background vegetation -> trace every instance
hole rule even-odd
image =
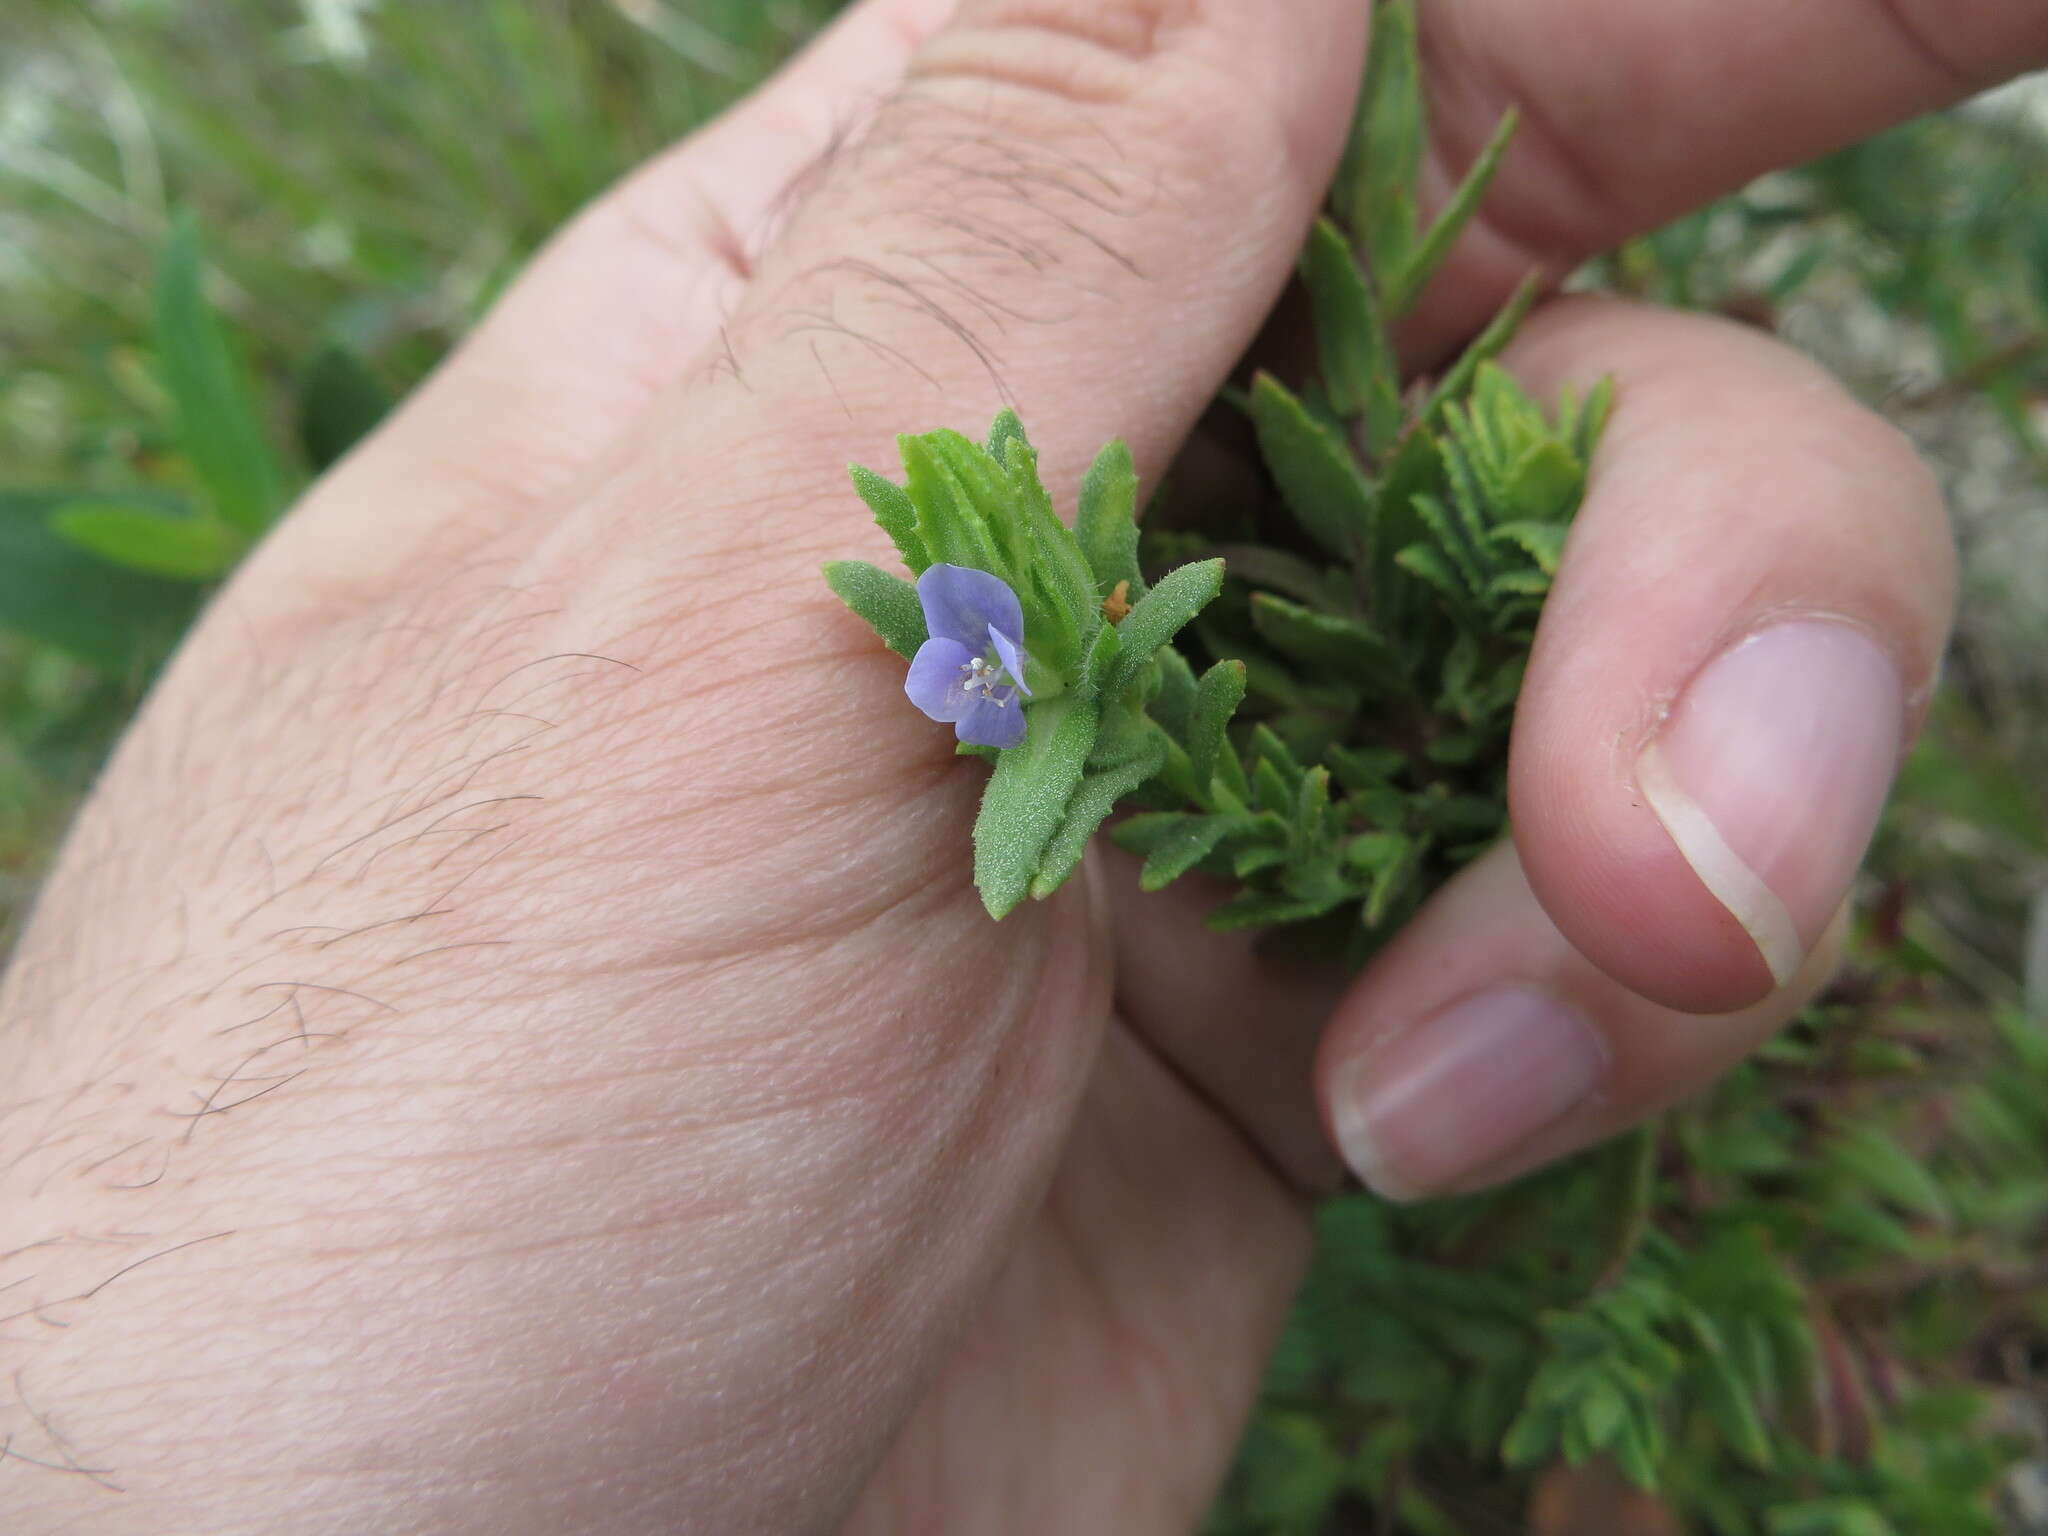
[[[1920,438],[1950,486],[1965,550],[1967,592],[1946,689],[1879,839],[1855,961],[1823,1006],[1732,1083],[1653,1130],[1499,1197],[1398,1216],[1360,1197],[1329,1206],[1320,1261],[1215,1524],[1226,1532],[1760,1532],[1770,1536],[2048,1530],[2043,1372],[2048,1352],[2048,928],[2030,920],[2048,863],[2048,519],[2048,145],[2032,95],[2011,93],[1780,176],[1591,265],[1585,281],[1750,317],[1817,353]],[[460,6],[340,0],[8,0],[0,22],[0,925],[16,918],[71,805],[203,588],[189,577],[231,557],[252,513],[274,511],[357,424],[424,374],[546,232],[612,177],[743,91],[834,8],[827,0],[473,0]],[[207,367],[197,261],[175,233],[175,209],[189,209],[209,248],[205,296],[226,315],[253,382],[248,435],[206,448],[180,424],[176,368],[200,358],[198,388],[235,389]],[[157,535],[156,572],[118,571],[49,529],[52,508],[80,503],[134,517],[199,509],[225,533]]]

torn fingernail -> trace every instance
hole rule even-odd
[[[1751,937],[1777,985],[1789,983],[1845,895],[1871,836],[1896,766],[1904,716],[1904,691],[1891,658],[1864,632],[1847,623],[1815,619],[1781,623],[1742,640],[1707,665],[1689,685],[1636,765],[1637,788],[1694,872]]]
[[[1334,1076],[1330,1116],[1340,1149],[1351,1169],[1375,1192],[1397,1201],[1458,1187],[1502,1159],[1596,1094],[1606,1078],[1610,1054],[1594,1025],[1562,1001],[1533,987],[1504,986],[1473,995],[1371,1048]]]

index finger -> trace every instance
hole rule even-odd
[[[1511,104],[1520,110],[1521,126],[1477,219],[1405,328],[1405,347],[1418,359],[1429,360],[1479,327],[1532,266],[1560,277],[1586,256],[1657,225],[1773,169],[1823,154],[2048,62],[2048,9],[2035,0],[1685,0],[1545,0],[1422,0],[1421,45],[1432,129],[1427,184],[1447,191]]]

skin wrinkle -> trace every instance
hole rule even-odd
[[[1003,255],[1024,261],[1040,274],[1055,264],[1056,247],[1023,231],[1025,218],[1050,220],[1070,247],[1074,240],[1136,275],[1136,263],[1100,233],[1053,205],[1056,196],[1074,200],[1100,216],[1125,219],[1141,217],[1146,208],[1125,196],[1116,179],[1094,166],[1088,172],[1101,188],[1091,192],[1064,155],[1024,157],[1014,138],[998,138],[982,123],[968,133],[955,127],[927,134],[913,130],[910,110],[920,88],[914,81],[900,93],[885,125],[862,141],[854,157],[865,161],[880,153],[914,153],[927,173],[917,180],[918,200],[907,212],[912,219],[937,220],[977,242],[965,255]],[[880,305],[927,318],[968,351],[1003,401],[1015,403],[993,348],[952,306],[969,304],[1003,332],[994,303],[969,276],[945,265],[961,258],[957,247],[937,246],[926,249],[900,248],[884,253],[908,267],[925,267],[933,276],[890,270],[867,258],[834,258],[785,278],[776,302],[763,307],[780,318],[777,338],[784,342],[810,340],[821,375],[836,394],[837,386],[817,339],[837,336],[939,388],[939,378],[908,351],[876,336],[841,312],[859,301],[843,281],[848,274],[883,291]],[[994,198],[1008,211],[1002,221],[969,221],[959,210]],[[930,166],[949,167],[955,174],[935,189],[928,185]],[[813,286],[825,290],[823,303],[808,303],[797,296]],[[830,203],[831,178],[810,207]],[[944,116],[958,111],[947,101]]]

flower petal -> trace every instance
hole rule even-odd
[[[993,645],[1009,677],[1027,697],[1032,695],[1025,678],[1025,670],[1028,663],[1028,656],[1012,636],[991,623],[988,627],[988,639]]]
[[[1021,641],[1023,626],[1020,601],[1009,586],[991,573],[956,565],[938,564],[929,567],[919,578],[917,588],[930,637],[951,640],[979,655],[984,653],[990,627]]]
[[[963,742],[1005,749],[1018,745],[1026,736],[1027,726],[1021,702],[1012,689],[998,688],[991,697],[972,696],[965,713],[959,717],[956,729],[957,738]]]
[[[914,705],[931,719],[949,723],[961,720],[975,701],[964,690],[965,670],[980,652],[949,638],[931,638],[922,644],[911,662],[904,685],[906,694]]]

